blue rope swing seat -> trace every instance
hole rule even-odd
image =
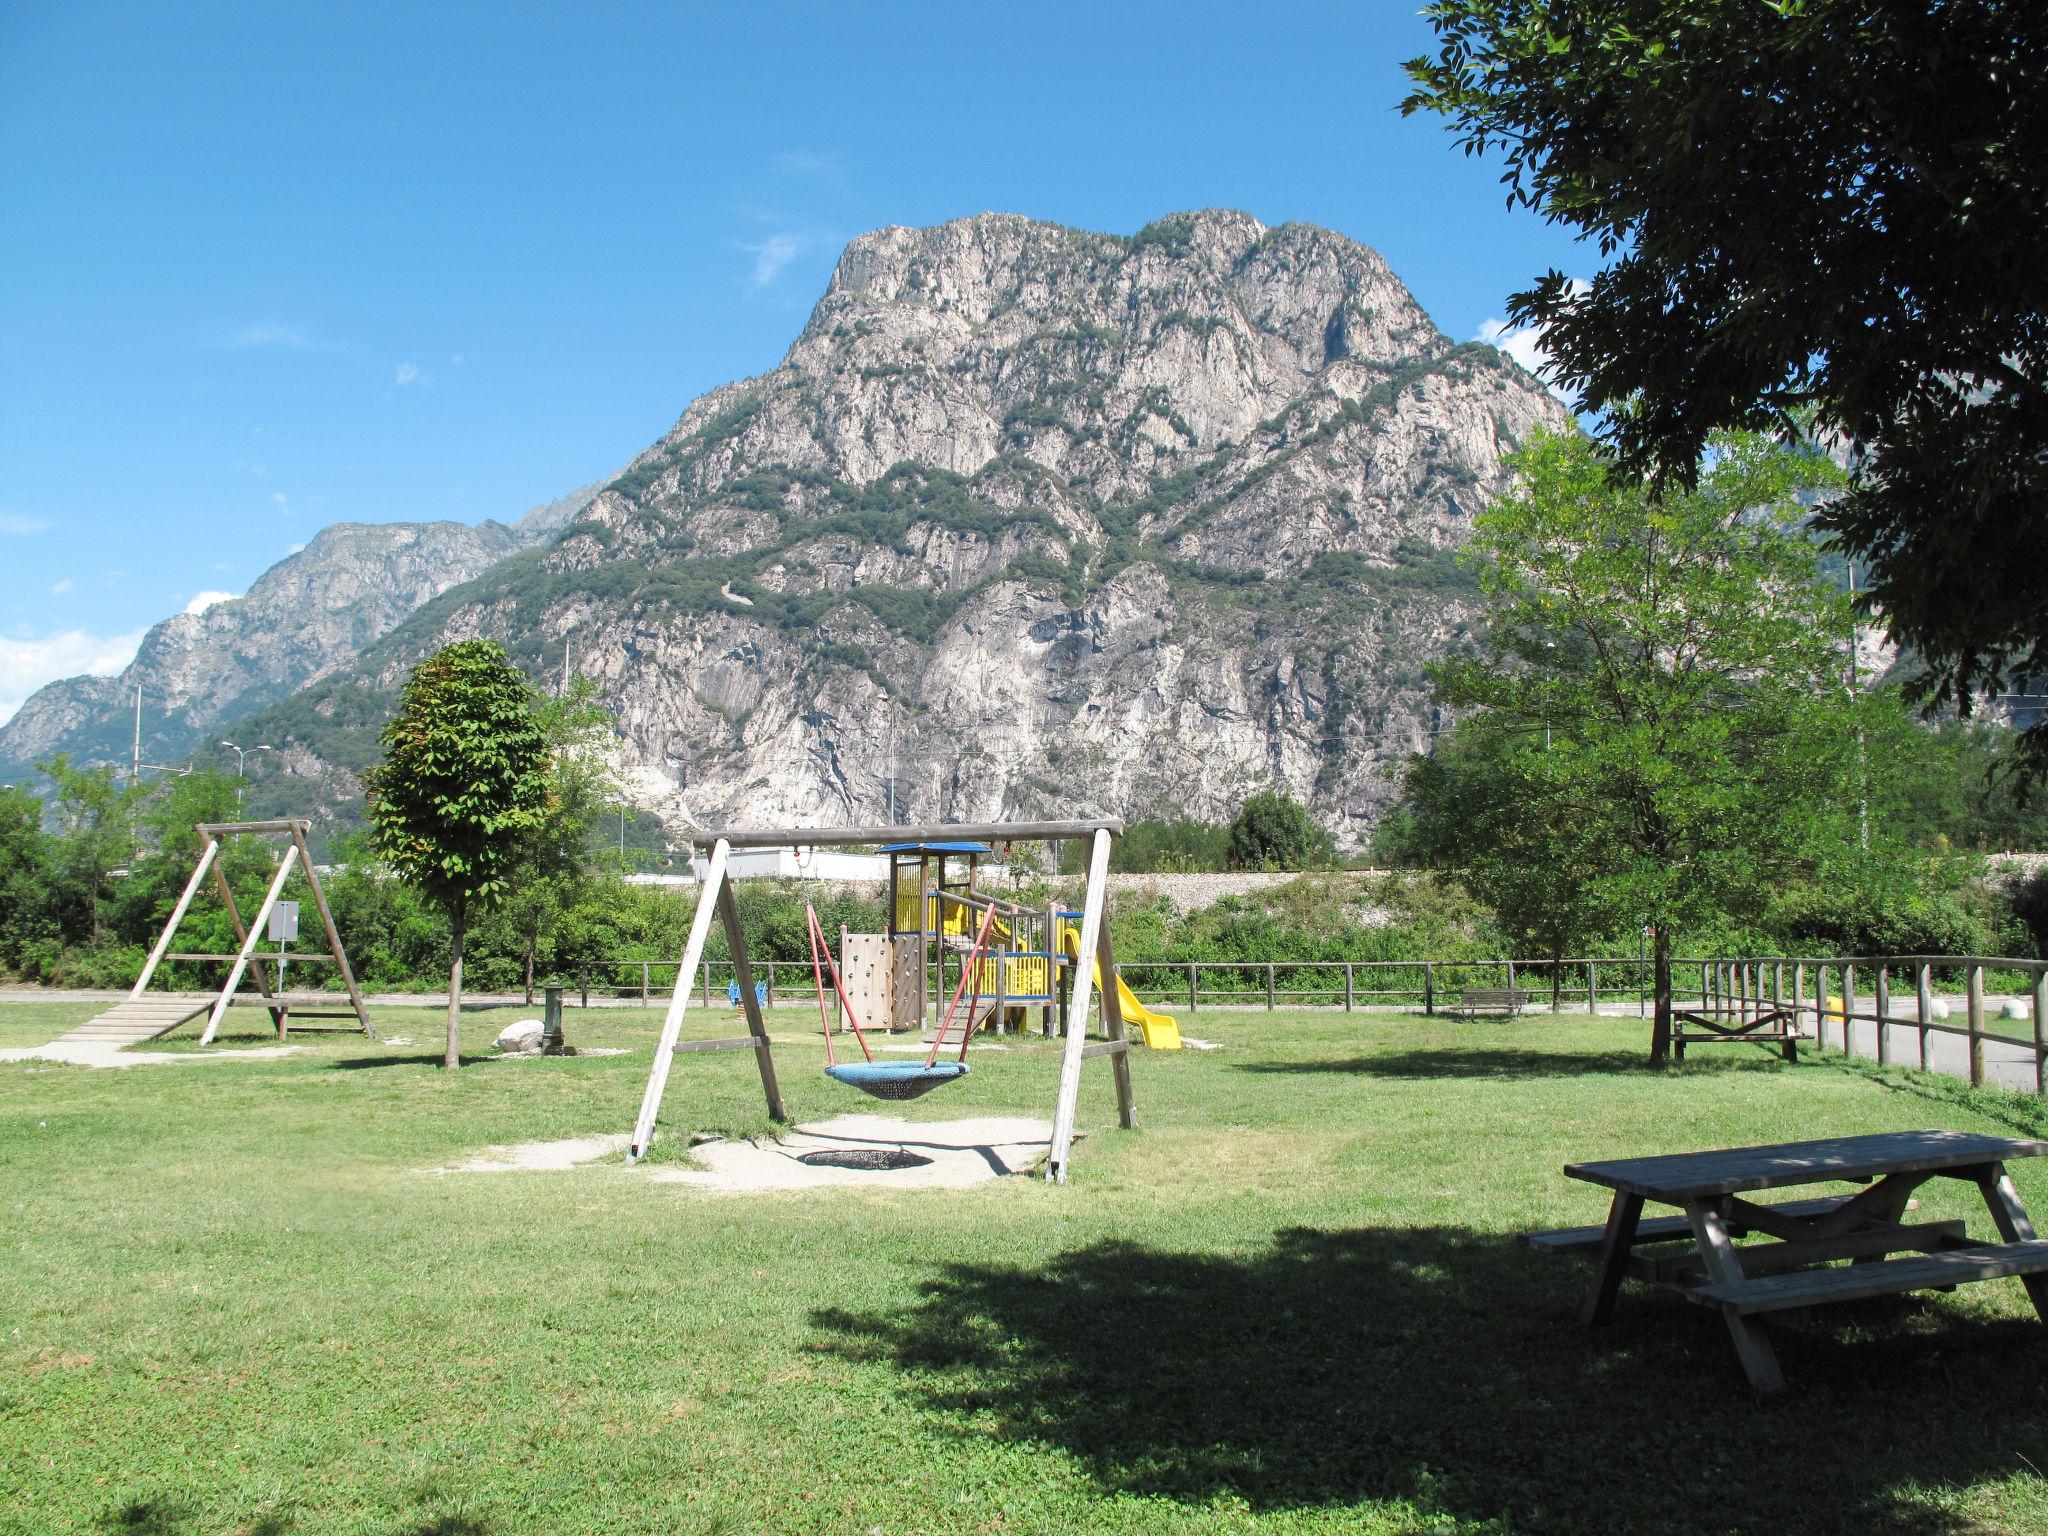
[[[925,1062],[910,1060],[895,1061],[861,1061],[830,1065],[825,1069],[828,1076],[877,1098],[898,1101],[913,1099],[967,1074],[970,1069],[967,1063],[960,1061]]]

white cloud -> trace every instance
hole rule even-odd
[[[235,598],[237,594],[227,591],[205,590],[198,593],[184,606],[183,613],[190,615],[198,615],[215,604]]]
[[[306,546],[304,543],[294,543],[287,549],[287,554],[295,554],[303,551]]]
[[[1544,348],[1541,329],[1537,326],[1512,327],[1504,320],[1495,318],[1484,321],[1474,339],[1496,347],[1543,381],[1552,394],[1568,405],[1574,404],[1572,397],[1556,386],[1548,376],[1551,360],[1548,351]],[[1590,284],[1581,279],[1571,279],[1567,290],[1574,298],[1590,291]]]
[[[803,243],[796,236],[789,234],[775,234],[759,244],[741,244],[740,248],[755,257],[751,286],[758,289],[771,284],[800,252]]]
[[[46,520],[13,513],[0,513],[0,534],[21,535],[31,535],[47,531],[50,525]]]
[[[312,349],[321,345],[309,333],[297,326],[273,322],[261,322],[243,326],[223,337],[218,344],[225,349],[240,350],[272,348],[293,349]]]
[[[0,639],[0,725],[10,719],[30,694],[51,681],[83,674],[106,676],[119,673],[134,657],[146,630],[139,629],[122,635],[97,636],[78,629],[22,640]]]
[[[420,381],[423,377],[422,372],[417,365],[409,361],[403,361],[396,367],[394,385],[402,388]]]
[[[837,155],[799,148],[775,155],[771,162],[775,170],[785,175],[802,176],[814,176],[833,172],[839,169],[841,158]]]
[[[282,513],[291,514],[291,509],[286,493],[279,491],[271,493],[271,499]]]
[[[67,577],[59,580],[50,588],[51,595],[63,595],[74,589],[74,583],[72,578]]]

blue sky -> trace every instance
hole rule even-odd
[[[505,518],[614,469],[666,429],[695,394],[778,361],[850,236],[884,224],[924,224],[992,209],[1124,233],[1170,211],[1217,205],[1331,226],[1380,249],[1444,329],[1461,340],[1502,314],[1504,296],[1550,266],[1583,273],[1592,255],[1502,200],[1497,167],[1464,158],[1438,121],[1400,119],[1401,63],[1430,42],[1412,4],[836,5],[160,6],[0,2],[0,555],[9,577],[0,611],[0,718],[41,680],[121,663],[144,627],[209,593],[239,594],[265,568],[329,522]]]

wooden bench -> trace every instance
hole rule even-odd
[[[1502,988],[1498,989],[1465,989],[1460,992],[1457,1011],[1468,1016],[1474,1015],[1480,1011],[1502,1011],[1511,1016],[1518,1015],[1532,1000],[1533,994],[1520,989]]]
[[[1525,1243],[1536,1251],[1556,1255],[1589,1255],[1599,1253],[1607,1233],[1604,1223],[1523,1234]],[[1689,1218],[1683,1214],[1639,1219],[1632,1236],[1632,1245],[1692,1240],[1693,1234]],[[1850,1196],[1805,1199],[1774,1204],[1770,1209],[1783,1216],[1803,1219],[1828,1215],[1847,1202]],[[1750,1228],[1738,1219],[1730,1223],[1730,1236],[1747,1236]]]
[[[1786,1062],[1797,1062],[1796,1018],[1790,1006],[1766,1005],[1746,1009],[1703,1006],[1692,1008],[1673,1008],[1672,1041],[1674,1060],[1683,1061],[1688,1044],[1745,1043],[1777,1046]]]
[[[1846,1266],[1755,1276],[1732,1282],[1694,1286],[1683,1293],[1692,1300],[1737,1316],[1785,1310],[1829,1302],[1858,1300],[1922,1289],[1948,1289],[1963,1283],[2009,1277],[2048,1274],[2048,1239],[1998,1244],[1966,1244],[1914,1256]]]

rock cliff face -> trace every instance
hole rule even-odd
[[[1506,484],[1501,456],[1532,430],[1571,423],[1535,380],[1489,348],[1445,339],[1377,253],[1329,231],[1208,211],[1169,217],[1131,237],[1092,234],[1002,214],[866,235],[849,245],[812,316],[778,369],[703,396],[552,542],[438,598],[369,653],[270,717],[294,742],[292,765],[339,805],[365,752],[360,726],[380,718],[406,668],[435,643],[482,633],[552,680],[568,646],[616,712],[622,766],[637,798],[676,829],[715,824],[903,819],[974,819],[1065,811],[1226,818],[1248,791],[1284,785],[1348,844],[1361,839],[1395,789],[1384,771],[1427,740],[1426,663],[1462,641],[1476,612],[1471,584],[1452,557],[1475,511]]]
[[[69,678],[40,688],[0,730],[0,767],[19,770],[60,750],[84,761],[127,763],[132,752],[135,690],[143,688],[143,754],[147,762],[176,762],[234,723],[312,683],[359,653],[434,596],[491,568],[518,550],[547,541],[589,504],[596,486],[534,509],[509,527],[491,520],[475,527],[454,522],[332,525],[259,577],[245,596],[165,620],[148,631],[132,664],[118,676]]]

